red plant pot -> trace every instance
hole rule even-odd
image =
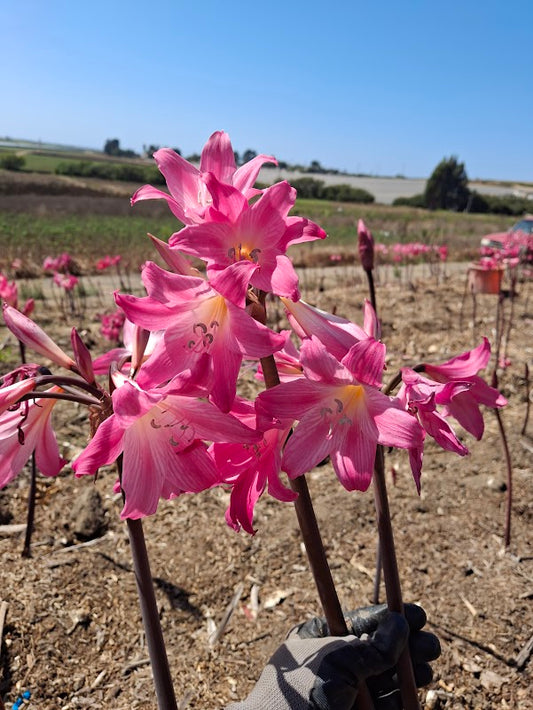
[[[501,285],[504,271],[504,267],[498,266],[487,268],[475,263],[471,263],[468,268],[468,288],[471,293],[500,294]]]

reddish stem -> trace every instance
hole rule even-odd
[[[305,476],[301,476],[290,480],[291,489],[299,494],[294,503],[297,517],[308,558],[326,620],[331,634],[337,636],[344,636],[349,633],[346,622],[335,587],[310,495]],[[260,359],[265,383],[267,389],[275,386],[280,383],[277,367],[273,355]],[[374,710],[374,705],[366,684],[362,681],[358,687],[358,693],[355,710]]]
[[[35,506],[37,483],[37,470],[35,452],[33,450],[31,457],[30,485],[29,489],[27,507],[27,517],[25,537],[23,549],[21,553],[22,558],[31,558],[31,540],[33,532],[35,512]],[[19,340],[19,348],[21,363],[22,365],[26,364],[26,348],[24,343]]]
[[[146,545],[141,519],[133,519],[127,518],[126,521],[142,619],[152,671],[154,686],[159,710],[178,710],[164,639],[162,631]],[[117,467],[120,481],[122,481],[122,454],[117,460]]]
[[[387,604],[390,611],[404,613],[399,574],[386,487],[383,451],[382,447],[378,447],[373,480],[377,521],[382,559],[383,574],[387,598]],[[398,677],[404,710],[421,710],[409,651],[406,646],[398,661]]]

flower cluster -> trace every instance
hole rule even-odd
[[[54,402],[79,390],[78,400],[90,406],[93,439],[72,464],[77,476],[94,475],[99,468],[123,457],[121,484],[125,500],[122,517],[136,518],[156,512],[158,501],[224,484],[232,490],[226,518],[232,527],[253,533],[254,504],[265,489],[282,501],[294,500],[296,494],[280,480],[282,471],[292,478],[302,475],[329,455],[341,484],[349,490],[365,490],[371,482],[377,445],[400,447],[408,451],[414,478],[419,488],[425,436],[430,435],[443,447],[463,455],[466,451],[448,422],[452,417],[479,438],[483,430],[479,404],[500,408],[506,401],[476,374],[488,363],[489,342],[438,367],[425,364],[423,374],[405,369],[399,396],[390,396],[381,391],[386,352],[379,338],[379,324],[371,304],[365,304],[363,326],[313,308],[300,299],[297,275],[286,252],[291,245],[324,238],[326,232],[308,219],[290,215],[297,193],[285,180],[259,191],[254,186],[261,165],[275,159],[261,155],[237,169],[229,137],[222,131],[212,134],[203,150],[199,170],[167,148],[153,155],[168,184],[169,193],[145,185],[132,196],[132,203],[151,198],[164,199],[183,226],[165,242],[151,238],[167,269],[149,261],[141,271],[146,297],[115,292],[115,302],[126,315],[124,345],[94,362],[74,329],[72,335],[73,358],[60,349],[33,322],[7,305],[3,315],[10,330],[29,347],[70,372],[63,379],[41,374],[37,367],[0,388],[0,483],[10,481],[35,449],[43,473],[54,476],[63,465],[50,423]],[[260,361],[259,378],[275,360],[281,381],[250,401],[239,397],[237,383],[243,360]],[[278,333],[266,326],[265,294],[273,294],[284,303],[292,330]],[[96,378],[110,368],[112,387],[107,390]],[[205,262],[205,277],[191,266],[188,256]],[[372,269],[370,238],[364,243],[366,268]]]
[[[120,340],[125,319],[125,315],[121,308],[116,308],[114,312],[105,314],[100,314],[99,316],[101,323],[100,332],[105,339],[110,341],[117,342]]]
[[[99,259],[96,263],[96,269],[101,272],[106,270],[112,266],[117,266],[120,262],[122,258],[121,255],[109,256],[111,255],[106,255]]]
[[[69,272],[72,268],[73,260],[70,254],[66,252],[54,257],[48,255],[43,262],[43,269],[46,271],[65,273]]]
[[[430,245],[417,242],[409,242],[407,243],[395,243],[391,245],[380,244],[376,244],[375,248],[377,253],[386,258],[391,258],[393,262],[399,264],[416,262],[422,258],[427,258],[434,255],[440,262],[446,262],[448,257],[448,247],[445,245]]]
[[[18,308],[18,288],[15,281],[10,282],[6,276],[0,272],[0,301],[6,303],[14,308]],[[28,299],[21,310],[28,316],[33,311],[34,307],[34,299]]]

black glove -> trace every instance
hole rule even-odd
[[[230,705],[226,710],[352,710],[355,704],[358,685],[363,679],[375,680],[383,678],[383,686],[388,692],[394,673],[394,667],[409,635],[409,624],[403,616],[385,611],[381,608],[372,612],[364,610],[361,617],[357,611],[349,614],[349,620],[357,620],[357,628],[364,633],[373,633],[370,638],[363,640],[351,635],[344,637],[321,636],[319,632],[327,632],[327,626],[322,620],[313,620],[296,628],[274,654],[263,671],[255,687],[244,702]],[[376,709],[393,707],[388,698],[383,698],[385,705],[376,705]],[[375,699],[381,697],[373,693]],[[396,699],[394,692],[391,698]]]
[[[417,687],[423,687],[431,682],[433,674],[429,661],[437,659],[441,654],[440,642],[433,633],[421,631],[427,620],[426,614],[422,607],[414,604],[405,604],[404,609],[406,619],[409,626],[409,648]],[[401,708],[396,669],[392,666],[384,673],[371,673],[367,683],[377,710],[396,710]],[[348,630],[359,638],[374,633],[380,622],[389,614],[385,604],[361,608],[345,614]],[[322,618],[314,618],[296,628],[296,632],[303,638],[324,637],[330,635],[326,620]]]

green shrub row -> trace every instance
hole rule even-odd
[[[157,184],[165,184],[165,180],[157,168],[150,166],[112,163],[108,162],[74,161],[66,161],[58,164],[55,170],[56,174],[113,180],[133,182]]]
[[[290,181],[291,185],[297,190],[298,197],[308,199],[322,199],[332,201],[348,202],[369,204],[375,201],[374,196],[369,192],[363,189],[353,187],[347,184],[330,185],[326,185],[324,181],[309,177],[302,177]]]
[[[533,211],[533,205],[531,201],[526,198],[513,195],[488,195],[482,194],[476,191],[470,191],[465,208],[461,211],[480,214],[497,214],[515,216],[519,216],[529,212]],[[392,204],[395,206],[407,206],[423,208],[427,208],[425,194],[421,193],[410,197],[400,197],[395,199]]]
[[[7,153],[0,156],[0,168],[16,171],[20,170],[24,167],[25,161],[24,157],[18,155],[14,153]]]

